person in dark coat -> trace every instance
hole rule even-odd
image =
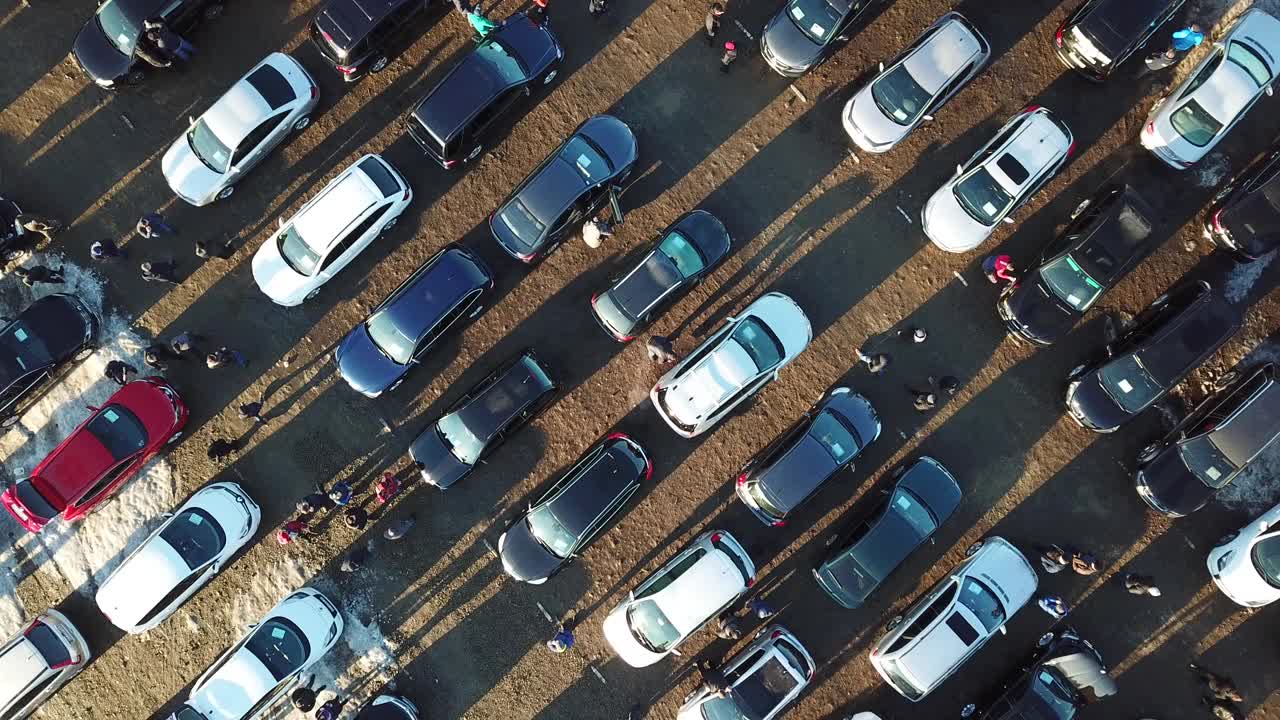
[[[327,510],[331,509],[335,506],[333,502],[327,495],[317,492],[313,492],[308,494],[299,500],[296,507],[299,513],[308,515],[323,510]]]
[[[198,343],[203,340],[203,337],[185,330],[171,340],[169,346],[173,353],[178,356],[183,356],[187,353],[198,353]]]
[[[323,685],[313,690],[311,686],[315,680],[315,676],[313,673],[308,679],[306,683],[294,689],[290,695],[290,700],[294,709],[304,713],[309,712],[314,709],[318,693],[324,690],[326,686]]]
[[[1178,60],[1177,52],[1173,48],[1169,48],[1162,52],[1156,52],[1148,55],[1144,62],[1144,68],[1138,73],[1140,77],[1163,70],[1176,64]]]
[[[726,696],[731,688],[731,684],[720,666],[708,659],[698,661],[697,666],[703,683],[714,696],[721,697]]]
[[[607,0],[588,0],[588,9],[589,13],[593,19],[597,19],[607,12]]]
[[[168,348],[163,345],[157,344],[153,344],[144,349],[144,361],[146,365],[159,371],[164,372],[168,367],[168,360],[174,357]]]
[[[937,403],[937,397],[934,392],[918,391],[912,389],[913,401],[913,407],[920,412],[927,412],[935,408]]]
[[[734,641],[740,639],[742,635],[741,621],[731,612],[727,612],[718,617],[715,633],[719,638]]]
[[[141,263],[140,268],[141,276],[144,281],[151,282],[159,282],[177,285],[179,282],[174,274],[175,266],[172,260],[161,262],[145,261]]]
[[[163,215],[157,212],[153,212],[145,215],[140,218],[136,225],[136,230],[141,237],[151,239],[149,238],[158,237],[162,234],[169,235],[176,235],[177,231],[165,221]]]
[[[53,236],[63,229],[63,222],[31,213],[21,213],[14,220],[15,224],[23,228],[26,232],[42,235],[45,244],[51,242]]]
[[[316,709],[314,716],[316,720],[337,720],[343,708],[347,702],[347,699],[341,699],[335,696]]]
[[[410,514],[409,516],[400,520],[385,530],[384,537],[389,540],[396,541],[401,539],[406,536],[411,529],[416,525],[416,514]]]
[[[1206,687],[1212,700],[1240,703],[1245,700],[1234,683],[1229,677],[1218,675],[1193,662],[1187,665],[1196,674],[1198,678]]]
[[[346,526],[354,530],[363,530],[367,523],[368,519],[368,512],[362,507],[353,505],[346,508],[343,512],[343,521]]]
[[[720,19],[726,10],[721,2],[713,2],[709,6],[705,19],[705,31],[708,46],[713,46],[715,36],[718,32],[721,21]]]
[[[126,385],[130,380],[132,375],[136,375],[138,372],[137,368],[122,361],[118,360],[112,360],[107,363],[104,371],[105,377],[122,386]]]
[[[126,257],[127,253],[123,250],[119,248],[115,242],[109,238],[103,238],[92,243],[90,249],[90,257],[95,261],[103,262],[112,261]]]
[[[654,335],[648,341],[646,345],[647,354],[651,362],[661,365],[667,365],[672,364],[678,359],[673,350],[673,345],[670,339],[664,336],[658,335]]]
[[[260,400],[242,404],[238,409],[239,417],[246,420],[251,419],[258,423],[265,423],[266,419],[261,414],[263,404]]]
[[[65,280],[61,268],[55,270],[42,265],[36,265],[29,268],[17,267],[13,273],[28,287],[33,287],[39,283],[52,284],[63,284]]]
[[[151,19],[144,22],[145,36],[151,46],[155,48],[162,57],[170,61],[177,60],[185,63],[190,61],[195,48],[184,38],[175,32],[164,22],[158,19]]]
[[[248,361],[244,354],[239,351],[224,346],[210,353],[206,357],[206,364],[209,369],[214,369],[224,366],[229,363],[233,362],[240,367],[248,367]]]
[[[1123,577],[1124,586],[1129,593],[1137,595],[1148,595],[1154,597],[1159,597],[1161,592],[1154,582],[1154,578],[1147,576],[1130,573],[1126,573]]]

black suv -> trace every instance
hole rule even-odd
[[[450,4],[446,2],[435,3],[437,7],[428,9],[430,3],[419,0],[329,0],[318,11],[310,26],[310,38],[323,57],[331,63],[347,82],[353,82],[369,74],[378,73],[388,65],[391,59],[418,38],[414,30],[423,29],[426,20],[439,18]]]
[[[1065,397],[1068,413],[1081,426],[1096,432],[1112,432],[1161,399],[1188,374],[1226,342],[1239,328],[1241,319],[1236,310],[1201,280],[1177,286],[1158,298],[1135,318],[1132,325],[1118,338],[1106,346],[1106,356],[1070,371]]]
[[[159,19],[180,35],[188,35],[200,21],[220,18],[225,4],[220,0],[107,0],[100,3],[93,17],[81,29],[74,42],[71,53],[76,63],[98,86],[108,89],[116,89],[121,84],[135,85],[143,82],[148,64],[137,56],[137,46],[143,35],[145,20]]]
[[[1097,650],[1071,627],[1065,626],[1046,633],[1038,640],[1036,649],[1027,663],[1011,678],[992,693],[995,697],[978,705],[971,704],[962,709],[961,716],[989,720],[1073,720],[1084,706],[1117,693],[1118,689],[1114,679],[1109,675]]]
[[[521,12],[506,20],[446,74],[444,78],[421,100],[406,120],[407,131],[428,156],[447,169],[475,158],[482,152],[484,139],[494,124],[521,100],[532,95],[532,85],[549,85],[557,75],[563,52],[558,40],[547,25],[535,23]]]
[[[1240,262],[1254,261],[1280,247],[1280,183],[1277,178],[1280,173],[1280,142],[1258,158],[1217,193],[1207,212],[1204,228],[1205,236]]]
[[[44,391],[69,371],[76,361],[82,360],[92,353],[96,345],[99,321],[77,297],[66,294],[53,294],[37,300],[0,330],[0,427],[8,428],[17,423],[23,413],[42,396]]]
[[[1044,248],[1032,269],[1026,273],[1018,284],[1007,287],[997,305],[998,312],[1014,337],[1042,346],[1050,345],[1067,333],[1100,297],[1152,251],[1159,243],[1151,233],[1156,213],[1129,185],[1107,186],[1077,207],[1071,220],[1058,237]]]
[[[1103,82],[1131,55],[1146,44],[1150,37],[1181,8],[1186,0],[1087,0],[1071,13],[1055,33],[1053,45],[1059,59],[1068,68],[1093,81]]]
[[[1247,376],[1239,377],[1239,371],[1233,371],[1219,381],[1222,390],[1207,398],[1162,439],[1147,446],[1140,452],[1135,482],[1138,493],[1153,509],[1170,516],[1180,517],[1200,509],[1221,489],[1233,481],[1243,469],[1280,436],[1280,385],[1275,364],[1269,363]]]

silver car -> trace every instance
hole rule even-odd
[[[7,720],[20,720],[32,714],[52,695],[85,667],[90,658],[90,651],[84,638],[64,615],[50,608],[0,645],[0,718]]]
[[[193,205],[202,206],[231,195],[236,182],[293,132],[306,129],[319,97],[318,86],[301,65],[288,54],[277,52],[269,55],[238,81],[201,116],[191,120],[190,129],[171,146],[162,159],[162,170],[169,185],[178,197]]]
[[[701,685],[687,696],[675,720],[738,719],[772,720],[780,716],[810,683],[816,670],[816,664],[807,650],[787,628],[775,624],[761,629],[750,644],[727,662],[721,669],[729,686],[729,693],[722,695],[714,693],[708,685]]]
[[[974,25],[958,12],[950,12],[940,18],[889,64],[880,63],[878,75],[854,94],[843,110],[843,126],[853,142],[864,151],[878,153],[888,152],[925,120],[931,120],[938,110],[982,71],[991,58],[991,46]]]

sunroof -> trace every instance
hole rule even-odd
[[[1029,173],[1010,153],[1005,153],[998,159],[996,164],[1007,177],[1015,184],[1020,185],[1024,183],[1029,177]]]

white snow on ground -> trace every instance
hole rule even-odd
[[[1274,260],[1278,251],[1274,250],[1253,262],[1245,263],[1236,263],[1227,276],[1224,291],[1226,299],[1233,304],[1238,304],[1247,298],[1250,290],[1266,269]]]
[[[316,676],[316,686],[325,686],[330,690],[337,690],[342,696],[351,698],[346,707],[349,711],[359,706],[385,687],[398,670],[396,662],[397,646],[386,638],[374,618],[374,612],[366,595],[358,590],[343,597],[332,585],[320,588],[343,609],[345,628],[337,646],[311,670]],[[290,718],[304,719],[304,714],[291,712]]]
[[[1201,187],[1216,187],[1224,181],[1230,170],[1230,165],[1224,154],[1214,153],[1203,159],[1196,165],[1194,170],[1197,184]]]
[[[228,626],[242,630],[251,624],[259,621],[271,608],[288,594],[307,584],[309,573],[299,558],[282,551],[278,558],[270,563],[256,562],[251,582],[233,595],[232,603],[227,609]]]

